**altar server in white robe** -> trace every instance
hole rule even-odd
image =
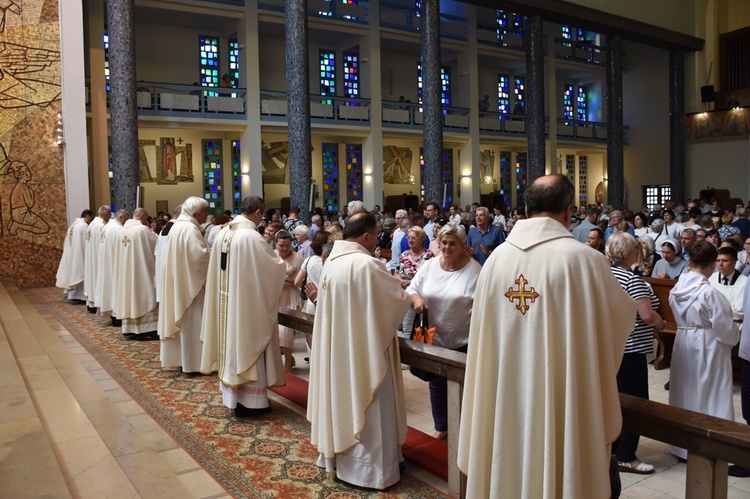
[[[157,236],[157,242],[155,248],[155,254],[156,298],[158,304],[161,300],[161,292],[163,268],[163,264],[168,236],[176,220],[182,213],[182,205],[178,205],[174,210],[172,214],[172,219],[168,222]]]
[[[76,301],[82,304],[86,302],[84,291],[85,257],[85,247],[88,225],[94,217],[94,213],[90,210],[83,210],[80,218],[76,218],[67,230],[64,242],[63,252],[56,276],[56,286],[64,290],[68,299]]]
[[[181,366],[183,372],[192,373],[200,371],[202,347],[200,339],[203,314],[205,284],[210,253],[199,225],[204,222],[208,214],[208,202],[200,197],[192,196],[182,204],[182,213],[175,219],[167,237],[163,257],[163,271],[161,277],[161,298],[159,304],[159,335],[161,339],[161,359],[162,367],[170,367]]]
[[[141,341],[157,340],[158,306],[156,300],[154,251],[157,237],[147,224],[148,216],[144,208],[136,208],[131,219],[124,224],[118,247],[115,264],[118,274],[114,297],[114,315],[122,321],[122,332],[124,336]]]
[[[563,174],[538,177],[526,192],[526,219],[517,221],[507,240],[490,255],[478,278],[471,320],[458,448],[458,467],[468,475],[467,498],[606,498],[619,487],[610,485],[611,444],[619,435],[622,421],[616,379],[626,341],[636,321],[636,304],[617,282],[605,257],[595,250],[581,245],[567,229],[574,201],[574,185]]]
[[[744,315],[743,311],[744,295],[744,289],[748,277],[736,270],[737,257],[737,253],[734,248],[721,246],[718,251],[716,266],[717,271],[712,273],[708,280],[711,286],[727,298],[732,308],[733,318],[735,322],[742,322]]]
[[[330,472],[334,470],[340,480],[357,486],[383,490],[400,480],[401,447],[407,434],[406,410],[397,334],[397,327],[409,306],[409,296],[402,290],[400,281],[389,274],[384,265],[371,255],[378,243],[377,219],[373,213],[360,213],[349,218],[344,229],[344,240],[335,241],[333,249],[322,270],[318,291],[310,370],[307,418],[311,423],[311,441],[319,451],[318,466]]]
[[[234,410],[237,417],[253,416],[270,411],[267,386],[283,386],[286,382],[281,359],[278,330],[278,305],[286,273],[286,267],[256,229],[266,208],[261,197],[249,196],[242,201],[241,214],[233,220],[220,232],[211,252],[206,283],[203,323],[201,337],[203,343],[201,372],[209,374],[217,371],[224,404]]]
[[[99,248],[101,244],[101,230],[107,224],[111,217],[111,208],[107,205],[103,205],[98,210],[98,216],[94,218],[90,224],[86,235],[85,255],[84,289],[84,293],[87,298],[87,308],[90,313],[96,313],[98,306],[95,292],[98,279],[98,275]]]
[[[688,263],[690,271],[682,275],[670,292],[669,304],[674,314],[677,327],[671,362],[669,400],[670,405],[734,421],[732,365],[731,367],[731,349],[739,342],[739,329],[733,320],[732,308],[725,296],[711,286],[708,279],[713,273],[717,254],[716,247],[705,241],[697,241],[692,249]],[[669,451],[679,458],[686,459],[688,451],[670,444]]]
[[[113,327],[121,327],[121,322],[113,313],[114,290],[117,285],[118,272],[115,266],[115,255],[121,242],[120,238],[124,224],[131,217],[127,210],[120,209],[100,231],[100,252],[98,260],[98,276],[95,294],[99,316],[105,316],[110,315]]]

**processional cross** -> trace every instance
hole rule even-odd
[[[515,291],[511,286],[504,296],[508,298],[512,302],[518,300],[516,307],[524,316],[529,307],[526,301],[530,299],[532,304],[539,296],[539,295],[532,286],[528,291],[526,288],[527,281],[522,274],[515,281],[517,288]]]

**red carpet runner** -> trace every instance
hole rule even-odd
[[[445,480],[448,480],[447,441],[438,440],[410,426],[406,441],[402,447],[404,458],[425,470]],[[307,408],[308,382],[290,373],[286,373],[286,386],[270,388],[272,391],[302,407]]]

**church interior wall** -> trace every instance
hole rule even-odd
[[[750,26],[750,3],[746,0],[713,0],[716,4],[718,13],[717,20],[719,33],[722,34]]]
[[[403,54],[391,52],[383,52],[381,55],[381,79],[382,99],[396,101],[402,96],[414,103],[418,102],[417,79],[417,69],[418,57],[408,54]]]
[[[263,49],[259,51],[260,69],[260,90],[273,91],[285,92],[287,87],[286,83],[285,62],[285,40],[282,38],[264,38],[262,42]],[[311,71],[311,80],[316,73],[318,71]],[[316,69],[316,66],[312,66],[311,69]]]
[[[626,2],[613,2],[609,0],[568,0],[572,3],[588,7],[615,15],[621,16],[686,34],[692,35],[694,31],[695,9],[695,0],[660,0],[656,2],[652,0],[630,0]],[[740,2],[745,0],[736,0]]]
[[[720,189],[728,189],[732,197],[740,198],[746,202],[750,199],[750,167],[750,138],[744,136],[743,139],[700,142],[687,142],[686,147],[686,188],[691,197],[697,197],[700,191],[709,187]]]
[[[626,41],[623,45],[623,122],[629,128],[626,132],[627,144],[624,149],[624,175],[629,194],[628,205],[631,209],[641,208],[642,202],[641,185],[669,184],[669,122],[668,51]]]

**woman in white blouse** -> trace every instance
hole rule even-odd
[[[482,266],[463,252],[466,240],[466,235],[462,227],[451,223],[444,226],[438,233],[438,241],[441,251],[441,255],[425,262],[419,269],[406,290],[411,296],[411,302],[415,313],[421,313],[428,308],[429,326],[438,329],[434,338],[434,345],[454,350],[466,352],[469,333],[470,317],[477,280]],[[447,379],[437,375],[429,384],[433,417],[436,431],[434,437],[442,439],[447,438]]]

